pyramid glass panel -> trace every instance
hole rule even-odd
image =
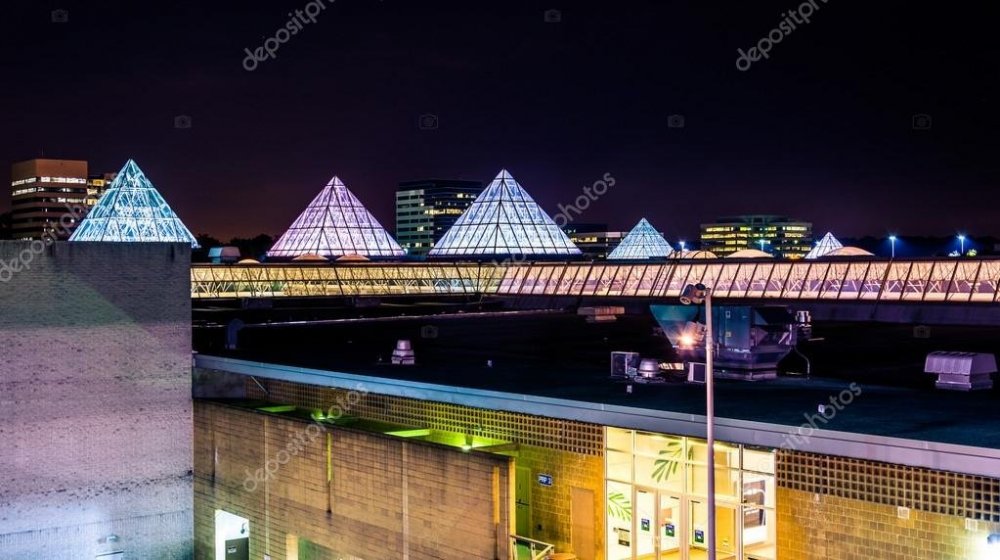
[[[267,253],[269,257],[286,258],[309,254],[315,254],[329,258],[334,258],[346,255],[357,255],[380,258],[402,257],[405,252],[338,177],[334,176]]]
[[[431,250],[429,255],[439,257],[491,256],[499,255],[564,256],[581,255],[580,251],[565,234],[506,170],[502,170]]]
[[[804,259],[815,259],[826,255],[835,250],[842,248],[844,246],[828,231],[823,238],[805,255]]]
[[[673,249],[657,230],[643,217],[608,256],[608,260],[645,259],[666,257],[673,253]]]
[[[195,248],[199,247],[196,240],[133,160],[129,159],[107,190],[72,234],[69,241],[74,242],[188,242]]]

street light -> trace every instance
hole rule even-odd
[[[764,249],[764,245],[769,243],[769,241],[762,238],[759,241],[760,245],[760,249],[763,253]]]
[[[716,531],[715,486],[714,431],[714,407],[713,336],[711,296],[711,290],[703,284],[688,284],[681,293],[679,300],[684,305],[699,305],[704,302],[706,319],[705,346],[706,350],[705,373],[706,397],[706,435],[708,454],[707,462],[708,482],[707,490],[708,498],[708,530],[706,536],[708,547],[708,560],[716,560],[716,544],[715,539]]]
[[[964,248],[965,240],[966,238],[964,234],[960,234],[957,236],[960,243],[960,256],[963,256],[965,253]]]
[[[891,235],[890,234],[889,239],[891,243],[891,258],[895,258],[895,246],[897,238],[895,235]]]
[[[684,240],[680,240],[679,243],[680,248],[682,253],[685,251],[686,243]]]

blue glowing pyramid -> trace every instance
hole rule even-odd
[[[527,255],[539,257],[581,255],[580,251],[557,225],[506,170],[501,170],[489,186],[484,190],[431,250],[428,256],[437,257],[454,257]]]
[[[643,217],[608,256],[608,260],[645,259],[668,257],[674,250],[663,236]]]
[[[73,242],[188,242],[194,248],[198,247],[197,241],[132,159],[129,159],[114,179],[111,185],[81,222],[68,241]]]

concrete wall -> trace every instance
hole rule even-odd
[[[190,248],[183,244],[57,243],[48,247],[40,242],[0,242],[0,486],[0,558],[88,559],[107,552],[124,551],[124,559],[190,558],[192,549],[192,455],[190,379]]]
[[[374,560],[384,558],[433,559],[506,559],[510,496],[510,458],[483,452],[464,453],[457,449],[339,427],[318,428],[315,423],[204,401],[195,402],[195,513],[196,559],[214,559],[216,509],[221,509],[249,520],[250,557],[278,560],[306,560],[310,557],[297,544],[308,541],[312,550],[325,550],[333,558]]]

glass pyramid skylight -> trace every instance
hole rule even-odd
[[[129,159],[117,175],[110,186],[74,231],[69,240],[73,242],[189,242],[194,249],[198,247],[197,241],[133,160]]]
[[[431,250],[429,255],[434,257],[513,255],[558,256],[581,255],[580,251],[565,234],[506,170],[502,170]]]
[[[338,177],[334,176],[267,253],[268,257],[295,257],[307,254],[314,254],[329,258],[351,255],[370,257],[402,257],[405,252]]]
[[[815,259],[823,256],[835,250],[844,247],[830,232],[827,232],[823,238],[805,255],[804,259]]]
[[[644,259],[667,257],[673,252],[673,248],[647,220],[643,217],[608,256],[608,260]]]

